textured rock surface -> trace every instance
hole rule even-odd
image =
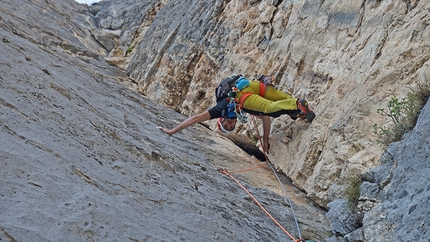
[[[416,126],[412,132],[406,135],[405,139],[399,142],[394,143],[388,148],[387,152],[392,159],[387,161],[386,171],[374,170],[372,182],[377,185],[379,189],[379,194],[369,195],[360,199],[365,203],[367,202],[372,204],[371,208],[365,215],[363,221],[364,234],[369,241],[380,241],[382,238],[395,240],[400,237],[404,241],[428,241],[430,237],[430,211],[428,206],[430,199],[430,184],[429,180],[430,168],[430,103],[427,103],[420,116]]]
[[[428,118],[420,118],[420,124],[406,140],[392,145],[388,152],[399,156],[370,172],[373,178],[362,184],[361,205],[365,210],[363,227],[350,232],[330,228],[345,237],[332,237],[323,211],[313,207],[309,197],[322,206],[341,196],[347,175],[356,172],[365,173],[378,164],[382,153],[372,133],[372,124],[387,121],[375,114],[394,96],[403,97],[420,82],[428,81],[430,52],[429,43],[430,3],[426,1],[355,1],[325,0],[244,1],[154,0],[103,1],[88,8],[69,0],[59,1],[4,1],[0,5],[1,66],[0,73],[1,162],[0,179],[0,239],[8,241],[46,240],[81,241],[95,240],[180,241],[215,241],[276,241],[288,239],[231,180],[217,173],[216,168],[243,169],[260,163],[232,145],[230,141],[198,124],[169,138],[154,128],[158,125],[174,126],[186,117],[161,106],[166,105],[188,116],[214,105],[213,90],[222,78],[233,73],[241,73],[249,77],[264,73],[274,74],[279,88],[296,96],[307,98],[318,116],[311,125],[284,117],[273,120],[271,138],[271,161],[299,187],[307,192],[307,196],[294,187],[287,187],[296,207],[304,238],[332,241],[391,241],[426,240],[429,213],[428,202]],[[269,169],[260,169],[239,176],[288,230],[295,231],[294,223],[277,181]],[[251,128],[239,127],[239,133],[252,135]],[[148,97],[143,97],[132,90],[139,91]],[[349,224],[337,224],[348,229]]]
[[[114,30],[121,29],[124,34],[121,39],[128,39],[117,47],[123,49],[130,45],[134,46],[129,59],[122,65],[139,85],[139,90],[157,102],[167,105],[188,116],[204,110],[214,104],[213,93],[214,86],[224,77],[233,73],[242,73],[250,78],[262,72],[274,74],[279,88],[299,97],[307,98],[318,116],[311,125],[298,121],[294,122],[288,117],[279,118],[273,121],[271,139],[272,151],[270,159],[313,199],[323,206],[341,195],[347,174],[366,171],[378,164],[382,150],[375,143],[372,127],[374,123],[384,124],[385,120],[377,114],[377,109],[385,107],[389,99],[395,95],[401,97],[415,88],[417,83],[428,80],[430,51],[429,46],[429,1],[342,1],[338,0],[322,1],[313,0],[293,1],[195,1],[149,1],[145,4],[136,1],[125,4],[114,1],[105,1],[106,10],[97,12],[96,18],[100,25],[117,16]],[[141,9],[138,21],[126,20],[129,15],[126,8]],[[118,14],[107,9],[125,10],[125,14]],[[250,133],[249,129],[242,128],[239,132]],[[99,5],[89,9],[100,9]],[[208,122],[213,128],[215,123]]]
[[[356,213],[352,212],[349,208],[348,201],[345,199],[338,199],[328,204],[330,210],[326,215],[330,222],[330,227],[334,234],[338,234],[343,236],[350,233],[360,227],[362,218]]]
[[[249,197],[234,181],[216,170],[221,167],[231,170],[248,168],[262,163],[244,152],[227,139],[201,125],[196,125],[172,137],[158,130],[157,125],[175,125],[184,119],[183,115],[154,102],[131,89],[135,86],[123,71],[106,63],[102,55],[109,55],[91,34],[95,28],[89,11],[72,1],[14,1],[1,1],[0,36],[0,170],[0,241],[280,241],[290,239]],[[280,185],[268,166],[248,172],[235,175],[279,222],[297,238],[298,234],[288,203],[284,200]],[[323,210],[315,208],[300,190],[290,185],[285,177],[281,177],[292,200],[303,235],[307,238],[322,240],[330,234]]]
[[[430,211],[428,205],[430,198],[430,185],[429,181],[430,165],[430,103],[429,101],[422,111],[414,130],[406,134],[403,140],[390,145],[382,159],[384,164],[373,169],[366,175],[366,181],[360,187],[361,192],[360,197],[359,208],[364,216],[362,220],[362,226],[354,230],[359,223],[354,218],[360,214],[352,214],[347,207],[339,206],[344,200],[336,200],[330,203],[330,210],[327,214],[333,233],[340,236],[334,237],[330,241],[368,241],[429,241],[429,234],[430,226],[429,219]]]

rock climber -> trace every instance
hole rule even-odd
[[[269,138],[271,122],[270,117],[276,118],[287,113],[293,119],[299,118],[311,123],[315,117],[315,113],[308,107],[308,102],[303,99],[297,99],[288,94],[273,87],[273,76],[262,75],[256,80],[248,81],[245,87],[236,93],[236,99],[240,100],[243,111],[262,119],[263,123],[263,135],[262,146],[263,152],[268,154],[269,150]],[[199,122],[203,122],[212,119],[218,118],[217,123],[218,129],[224,133],[228,134],[232,132],[235,128],[237,120],[237,115],[227,117],[226,113],[228,112],[227,107],[230,102],[228,98],[223,98],[218,101],[216,105],[208,110],[188,118],[172,129],[168,129],[163,127],[157,127],[168,134],[171,135],[189,126]]]

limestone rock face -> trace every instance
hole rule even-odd
[[[122,43],[117,29],[105,30],[96,28],[97,21],[87,8],[71,0],[57,1],[43,0],[25,1],[7,0],[0,3],[0,163],[0,241],[218,241],[280,241],[290,239],[232,179],[216,170],[223,167],[229,171],[239,170],[263,164],[240,149],[229,140],[201,125],[196,125],[170,137],[156,126],[172,126],[184,120],[184,116],[136,92],[136,85],[123,70],[107,63],[109,39],[102,35],[111,36],[114,43]],[[281,194],[280,183],[267,165],[237,176],[238,180],[253,194],[287,231],[298,239],[299,235],[291,209],[293,206],[304,237],[322,241],[330,233],[324,210],[318,208],[298,189],[292,186],[285,176],[280,176],[293,202],[289,203]]]
[[[361,227],[361,221],[362,219],[359,214],[352,212],[348,207],[348,201],[345,199],[339,199],[329,203],[328,205],[330,209],[326,215],[330,222],[330,227],[334,234],[346,235],[357,229],[359,227]]]
[[[361,213],[351,213],[349,208],[342,208],[343,200],[339,199],[329,203],[330,209],[327,215],[331,225],[331,229],[335,235],[332,239],[336,240],[359,241],[428,241],[429,235],[429,225],[428,221],[429,207],[424,205],[430,200],[430,188],[428,180],[428,175],[430,171],[430,102],[428,102],[422,110],[415,128],[410,132],[406,134],[403,140],[391,144],[382,158],[383,164],[372,169],[365,176],[365,180],[361,185],[358,207]],[[358,216],[363,216],[362,220],[353,219]]]
[[[277,87],[297,97],[307,99],[318,116],[311,125],[298,121],[293,122],[288,116],[275,119],[272,126],[270,160],[311,197],[325,208],[327,203],[340,196],[344,188],[345,177],[352,173],[364,173],[377,164],[382,151],[376,143],[372,127],[374,123],[383,124],[388,120],[377,114],[377,109],[386,107],[388,100],[394,96],[402,97],[415,88],[418,82],[428,81],[430,52],[429,45],[429,3],[425,1],[342,1],[338,0],[322,1],[313,0],[293,1],[200,1],[196,0],[186,1],[174,0],[121,3],[114,1],[102,1],[110,9],[123,9],[123,14],[106,10],[97,12],[95,16],[102,28],[115,14],[115,29],[122,29],[121,39],[128,39],[117,48],[124,48],[132,42],[134,49],[123,66],[138,85],[140,91],[157,102],[168,106],[188,116],[202,111],[214,105],[213,90],[222,78],[233,73],[242,73],[250,79],[262,73],[275,75]],[[135,20],[125,20],[131,8],[142,9]],[[242,128],[241,133],[252,133]],[[213,128],[215,123],[208,122]],[[100,8],[95,6],[89,10]]]
[[[363,220],[364,226],[364,231],[368,238],[394,238],[401,236],[403,240],[415,240],[424,241],[429,239],[429,225],[428,220],[429,208],[423,205],[430,200],[430,189],[428,176],[430,167],[429,163],[430,159],[430,105],[429,101],[423,109],[416,126],[412,131],[405,136],[404,140],[394,143],[388,147],[387,152],[392,159],[387,161],[389,169],[389,173],[380,170],[373,173],[376,178],[373,183],[378,185],[380,193],[360,200],[374,202],[372,208],[366,213]],[[386,228],[396,228],[394,231]]]
[[[270,160],[278,170],[286,175],[281,181],[287,185],[289,180],[298,187],[288,186],[304,238],[319,241],[373,241],[390,241],[396,238],[411,240],[428,231],[428,208],[419,206],[428,203],[428,186],[425,179],[428,173],[428,106],[414,131],[403,142],[391,145],[388,151],[398,157],[378,168],[382,152],[372,132],[373,123],[383,124],[389,121],[376,113],[394,96],[403,97],[420,83],[428,82],[430,51],[430,5],[429,1],[253,0],[210,1],[192,0],[129,0],[125,1],[105,0],[89,7],[72,1],[35,0],[31,1],[2,0],[0,6],[0,87],[0,163],[0,241],[58,241],[116,240],[155,241],[241,241],[282,241],[288,238],[233,182],[215,169],[241,170],[262,163],[248,155],[223,136],[209,130],[216,128],[213,121],[191,127],[169,137],[155,126],[173,127],[189,116],[205,110],[215,104],[214,89],[225,76],[241,73],[250,79],[261,74],[274,74],[277,88],[308,101],[317,115],[312,124],[284,117],[272,119]],[[282,223],[297,238],[293,217],[271,170],[265,167],[238,177]],[[330,216],[335,222],[329,228],[324,211],[314,204],[327,208],[334,205],[345,189],[347,175],[355,173],[373,174],[373,178],[363,183],[360,204],[365,212],[361,228],[356,218],[350,227],[346,212],[334,210],[346,206],[334,206]],[[252,126],[243,125],[237,129],[241,135],[256,136]]]

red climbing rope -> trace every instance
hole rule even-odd
[[[218,171],[223,174],[227,175],[235,181],[253,200],[275,223],[277,225],[295,242],[302,242],[306,241],[301,238],[300,239],[296,239],[271,215],[258,201],[237,179],[230,174],[232,173],[243,172],[251,170],[256,169],[265,165],[269,164],[278,179],[279,183],[280,181],[276,174],[274,169],[269,160],[267,154],[263,152],[266,159],[267,160],[259,165],[246,169],[241,170],[237,170],[229,172],[224,168],[219,168]],[[263,144],[261,136],[260,136],[254,116],[252,116],[252,120],[258,136],[261,145],[263,146]],[[296,221],[297,228],[299,233],[300,238],[302,236],[301,235],[297,220],[294,213],[294,210],[292,210],[294,218]],[[283,188],[285,193],[286,193],[285,189]],[[290,204],[291,206],[291,202],[290,200]],[[289,200],[288,196],[287,199]]]
[[[300,242],[304,240],[300,239],[295,239],[279,222],[262,206],[259,202],[243,185],[234,177],[226,170],[228,169],[219,168],[218,171],[223,174],[227,175],[231,178],[247,193],[262,210],[275,222],[275,224],[279,226],[292,240],[296,242]]]
[[[278,180],[285,194],[285,197],[288,201],[290,203],[291,211],[295,221],[299,236],[300,237],[302,237],[297,219],[292,205],[290,200],[285,189],[282,184],[273,166],[270,162],[268,156],[265,152],[263,152],[265,156],[266,160],[266,163],[268,163],[274,174]],[[262,138],[259,133],[259,132],[255,119],[254,115],[251,115],[252,118],[251,118],[255,129],[257,133],[258,138],[260,142],[260,144],[263,148],[263,143]],[[269,145],[268,149],[270,147]],[[301,238],[300,240],[302,240]]]

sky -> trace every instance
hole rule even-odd
[[[76,2],[85,4],[90,5],[94,3],[101,1],[99,0],[75,0]]]

